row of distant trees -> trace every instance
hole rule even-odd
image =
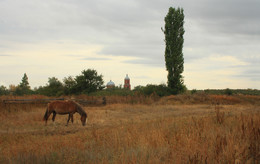
[[[169,95],[174,94],[173,90],[165,84],[156,85],[150,84],[143,86],[137,86],[132,90],[128,90],[121,87],[123,86],[119,86],[112,89],[105,89],[103,78],[103,76],[98,74],[96,70],[90,69],[86,70],[83,70],[80,75],[76,76],[75,78],[71,76],[65,77],[62,82],[55,77],[48,78],[48,82],[45,86],[41,86],[37,88],[31,89],[28,78],[27,74],[25,73],[21,81],[17,86],[13,85],[10,85],[8,90],[5,86],[0,86],[0,95],[16,95],[20,96],[25,95],[30,95],[34,94],[50,96],[75,95],[83,94],[92,95],[102,96],[117,95],[123,96],[130,95],[135,95],[136,93],[147,96],[154,95],[160,96],[160,97]],[[246,89],[228,89],[230,88],[219,90],[210,89],[202,90],[198,90],[194,89],[189,91],[185,87],[185,93],[196,94],[204,93],[207,94],[223,94],[228,95],[237,94],[260,95],[260,90]]]
[[[97,71],[89,69],[87,70],[83,70],[80,75],[79,75],[74,78],[71,76],[65,77],[62,82],[55,77],[48,78],[48,82],[45,86],[41,86],[37,88],[31,89],[26,72],[24,75],[19,85],[15,86],[16,85],[10,85],[8,90],[5,86],[0,86],[0,95],[20,95],[18,96],[26,95],[30,95],[34,94],[50,96],[73,95],[83,94],[92,95],[102,96],[117,95],[123,96],[130,95],[135,95],[136,93],[147,96],[154,95],[160,96],[160,97],[169,95],[174,94],[174,91],[165,84],[156,85],[150,84],[143,86],[137,86],[132,90],[127,90],[119,86],[112,89],[105,89],[104,83],[102,75],[98,75]],[[204,93],[207,94],[213,94],[230,95],[235,94],[256,95],[260,95],[260,90],[252,89],[232,89],[226,88],[228,89],[222,89],[216,90],[212,89],[200,90],[192,89],[194,90],[189,90],[185,89],[185,93],[196,94]]]
[[[110,89],[105,89],[103,77],[102,75],[98,74],[96,70],[92,69],[82,70],[81,74],[75,77],[70,76],[66,77],[61,81],[57,77],[52,77],[48,78],[48,83],[44,86],[40,86],[33,89],[30,88],[28,77],[25,72],[21,81],[17,86],[13,85],[10,85],[8,90],[5,86],[0,86],[0,95],[16,95],[20,96],[25,95],[30,95],[34,94],[50,96],[73,95],[85,94],[90,95],[100,95],[104,96],[109,95],[133,95],[138,92],[139,94],[146,95],[150,95],[155,94],[159,96],[166,96],[172,94],[173,92],[169,87],[164,84],[156,85],[149,84],[145,86],[136,86],[133,90],[129,90],[125,89],[120,86]]]
[[[74,78],[72,76],[66,77],[64,78],[62,82],[55,77],[48,78],[48,82],[45,86],[41,86],[32,90],[29,84],[28,77],[26,73],[24,75],[19,85],[15,86],[16,85],[10,85],[8,90],[5,86],[0,86],[0,95],[7,95],[11,94],[14,95],[22,95],[39,94],[49,96],[71,95],[74,94],[87,94],[101,90],[105,87],[104,86],[103,76],[98,74],[96,70],[92,69],[87,69],[89,70],[83,70],[80,75],[79,75]]]
[[[121,96],[128,95],[133,95],[137,92],[143,95],[150,95],[155,94],[159,96],[166,96],[171,94],[172,90],[164,84],[156,85],[149,84],[145,86],[139,86],[135,87],[132,91],[125,89],[120,86],[110,89],[105,89],[104,83],[103,76],[98,74],[96,70],[92,69],[88,69],[82,71],[80,75],[76,76],[75,78],[71,76],[66,77],[61,81],[55,77],[48,78],[48,83],[44,86],[40,86],[33,89],[30,88],[28,77],[26,73],[23,76],[21,82],[17,86],[13,85],[10,85],[8,90],[5,86],[0,86],[0,95],[16,95],[20,96],[25,95],[30,95],[34,94],[50,96],[73,95],[85,94],[90,95],[123,95]]]

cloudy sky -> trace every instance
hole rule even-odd
[[[0,0],[0,85],[19,84],[24,73],[28,74],[30,86],[34,87],[46,84],[49,77],[56,77],[60,80],[68,76],[77,76],[85,69],[94,69],[104,76],[105,84],[111,79],[117,85],[123,84],[124,77],[128,73],[133,87],[139,85],[167,83],[167,74],[164,61],[164,35],[161,30],[164,25],[164,19],[170,7],[183,7],[185,16],[184,55],[184,81],[188,89],[227,88],[251,88],[260,89],[260,0],[254,0],[168,0],[97,0],[93,1],[87,0]]]

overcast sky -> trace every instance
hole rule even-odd
[[[93,1],[87,0],[0,0],[0,85],[19,84],[24,73],[28,74],[30,87],[44,86],[47,82],[49,77],[57,77],[61,82],[64,77],[80,75],[83,69],[95,69],[98,73],[103,75],[106,84],[110,79],[117,85],[123,84],[124,77],[128,74],[131,80],[132,87],[139,85],[167,83],[167,73],[165,68],[164,55],[165,46],[163,33],[160,28],[164,26],[164,19],[170,7],[183,7],[185,16],[184,53],[184,82],[188,89],[196,89],[249,88],[260,89],[260,0],[174,0],[123,0],[97,0]]]

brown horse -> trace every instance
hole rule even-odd
[[[53,120],[54,122],[56,115],[56,114],[60,114],[64,115],[65,114],[69,114],[68,120],[67,121],[67,125],[68,125],[70,118],[72,123],[73,123],[73,115],[76,111],[77,112],[81,115],[81,121],[83,126],[85,126],[87,119],[87,115],[86,113],[81,106],[77,103],[73,101],[69,100],[64,100],[66,101],[55,101],[48,103],[46,112],[45,113],[43,120],[45,121],[45,125],[47,125],[47,121],[50,115],[53,113],[52,121]]]

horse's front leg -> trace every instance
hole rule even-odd
[[[71,119],[72,124],[74,120],[73,118],[73,114],[70,114],[71,116],[70,115]]]
[[[67,122],[67,126],[66,124],[67,127],[71,116],[71,115],[69,114]]]

